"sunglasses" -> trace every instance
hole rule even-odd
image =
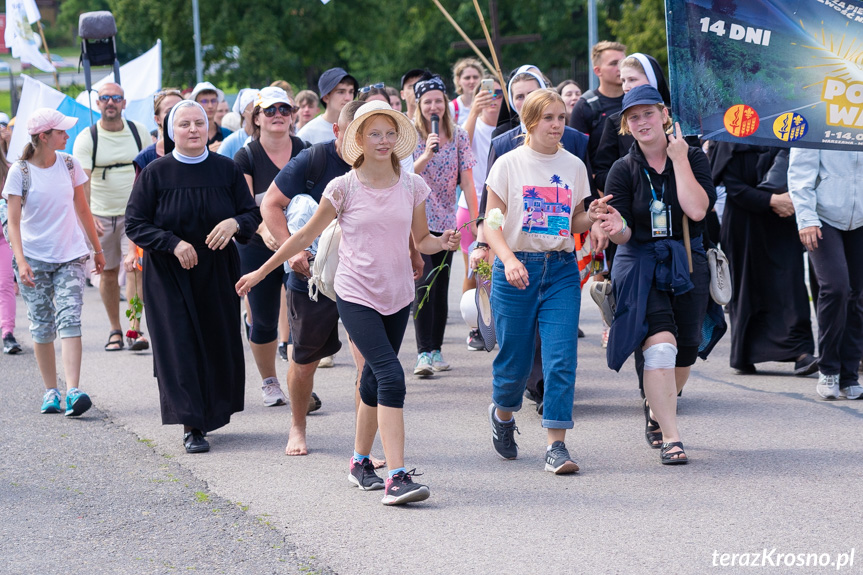
[[[275,117],[277,112],[282,116],[290,116],[293,111],[292,107],[286,104],[281,104],[277,106],[271,106],[267,108],[261,109],[264,115],[269,118]]]
[[[370,92],[373,88],[379,89],[383,89],[385,87],[385,83],[381,82],[379,83],[378,83],[363,87],[359,89],[359,93],[366,93]]]
[[[116,103],[120,103],[124,100],[124,96],[120,95],[101,95],[97,98],[101,101],[104,102],[112,101]]]
[[[8,127],[8,123],[4,122],[0,122],[0,128],[6,129]]]
[[[503,95],[503,89],[493,90],[493,96],[496,98],[502,97]]]

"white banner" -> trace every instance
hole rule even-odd
[[[7,48],[11,49],[13,58],[18,58],[24,63],[28,63],[45,72],[54,72],[55,68],[39,50],[41,43],[40,37],[33,32],[32,24],[38,22],[41,17],[34,0],[6,0],[6,11],[7,17],[5,33],[5,44]]]

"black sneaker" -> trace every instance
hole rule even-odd
[[[21,353],[23,350],[19,343],[17,342],[12,333],[7,333],[3,338],[3,353],[5,354],[12,355]]]
[[[187,453],[199,453],[208,452],[210,448],[208,441],[204,437],[206,434],[197,429],[192,429],[192,430],[184,434],[184,446]]]
[[[277,350],[279,357],[284,361],[288,361],[288,344],[285,342],[279,343]]]
[[[415,468],[409,472],[402,471],[390,477],[386,481],[385,494],[382,500],[383,505],[399,505],[412,502],[422,501],[426,499],[430,496],[430,489],[425,485],[419,484],[412,482],[412,476],[415,475]]]
[[[518,453],[517,444],[514,439],[514,432],[521,434],[515,424],[514,418],[511,422],[506,423],[498,422],[494,415],[495,411],[495,404],[491,404],[488,411],[489,415],[489,420],[492,432],[493,445],[498,455],[505,459],[512,460],[517,458]]]
[[[378,490],[384,488],[384,480],[377,475],[375,471],[374,466],[369,458],[363,458],[363,461],[358,462],[351,458],[350,469],[348,480],[362,490]]]
[[[794,375],[799,376],[808,376],[818,371],[818,359],[810,354],[805,354],[802,359],[795,361],[794,370]]]
[[[468,351],[485,351],[485,344],[482,335],[478,329],[470,330],[467,340],[467,347]]]
[[[546,450],[546,461],[545,470],[558,474],[569,474],[579,471],[578,465],[574,462],[565,446],[564,442],[560,441],[556,441],[552,443],[551,449]]]

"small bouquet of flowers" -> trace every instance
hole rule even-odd
[[[456,232],[460,232],[471,224],[475,222],[483,221],[486,226],[493,230],[499,230],[504,223],[504,216],[499,208],[494,208],[488,212],[485,218],[481,217],[468,221],[456,229]],[[432,270],[427,277],[433,277],[428,285],[418,288],[425,291],[425,292],[417,307],[414,319],[416,318],[429,296],[429,291],[439,275],[448,265],[445,258],[440,265]],[[484,282],[491,278],[491,267],[486,261],[481,261],[478,265],[476,272]]]

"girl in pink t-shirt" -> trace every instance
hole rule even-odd
[[[397,357],[410,314],[410,305],[414,298],[413,274],[409,256],[409,237],[421,253],[430,254],[458,248],[460,235],[450,229],[435,237],[428,230],[425,201],[430,189],[418,175],[401,173],[399,162],[416,148],[416,131],[404,115],[393,110],[386,103],[375,101],[361,106],[346,131],[340,152],[344,160],[353,165],[353,171],[333,180],[327,187],[315,215],[258,270],[242,277],[237,284],[238,294],[244,295],[271,271],[311,244],[334,218],[338,217],[342,232],[335,284],[337,306],[344,326],[366,361],[360,384],[361,403],[358,409],[354,453],[350,466],[349,480],[363,490],[385,489],[384,505],[395,505],[424,500],[431,494],[427,486],[415,483],[404,465],[404,429],[403,408],[406,388],[403,369]],[[390,473],[385,483],[376,474],[369,455],[378,425]]]

